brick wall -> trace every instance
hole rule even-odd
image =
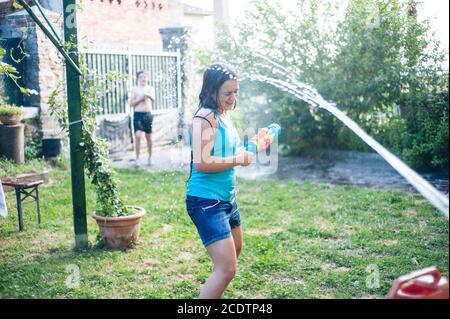
[[[29,88],[37,91],[39,95],[24,95],[23,102],[24,106],[31,107],[39,107],[40,111],[41,127],[44,137],[52,136],[61,131],[56,121],[48,114],[48,100],[52,92],[63,79],[63,64],[58,52],[54,46],[26,12],[20,11],[8,16],[5,20],[8,27],[7,37],[23,39],[23,46],[27,56],[23,61],[24,65],[22,77],[24,81],[24,85]],[[61,29],[61,20],[58,14],[51,12],[47,12],[47,16],[57,29]],[[23,27],[27,28],[26,38],[22,32]]]
[[[62,132],[56,120],[49,115],[48,106],[48,101],[51,94],[58,84],[63,84],[64,74],[64,68],[62,62],[63,58],[41,30],[41,29],[37,27],[36,32],[37,45],[39,54],[39,58],[37,70],[38,76],[40,103],[41,126],[43,137],[52,137],[59,132]],[[49,17],[56,29],[61,29],[61,21],[58,15],[54,14]]]
[[[100,46],[106,43],[110,46],[115,44],[119,47],[139,47],[140,45],[147,47],[153,44],[162,47],[162,41],[159,29],[167,26],[170,22],[170,11],[168,0],[145,1],[139,0],[85,0],[81,9],[77,14],[80,41],[89,41],[89,46]]]
[[[10,14],[15,12],[12,5],[12,1],[10,0],[0,0],[0,38],[5,37],[6,30],[5,19],[6,15]]]
[[[175,0],[83,0],[81,9],[77,10],[79,41],[82,46],[88,41],[88,46],[97,47],[123,48],[127,47],[145,50],[151,47],[157,50],[162,50],[162,39],[159,29],[169,26],[173,23],[175,3],[179,6],[179,1]],[[22,38],[21,27],[28,26],[29,33],[27,38],[24,42],[24,49],[29,55],[25,62],[26,70],[23,75],[26,86],[39,92],[38,96],[25,97],[24,105],[40,107],[40,118],[42,122],[41,128],[45,137],[51,136],[60,131],[58,126],[48,113],[48,99],[49,95],[63,77],[63,69],[61,61],[55,48],[42,32],[31,20],[25,12],[17,16],[5,18],[6,15],[16,12],[11,5],[12,1],[0,1],[0,30],[3,25],[8,34],[4,37],[13,38]],[[49,17],[59,30],[61,27],[61,20],[58,15],[48,13]],[[41,1],[46,9],[53,9],[50,1]]]
[[[2,18],[8,14],[13,13],[14,11],[12,5],[12,1],[2,1],[0,0],[0,22]]]
[[[7,19],[6,21],[6,16],[13,13],[20,11],[20,9],[15,9],[13,5],[14,0],[0,0],[0,38],[4,37],[8,37],[10,36],[8,33],[9,29],[9,25],[6,25]],[[32,5],[32,1],[28,0],[27,2],[31,5]],[[42,0],[38,1],[42,2]]]
[[[79,32],[79,40],[88,46],[127,47],[138,48],[142,45],[144,49],[149,47],[162,49],[162,40],[158,29],[166,27],[172,22],[174,8],[168,3],[174,0],[82,0],[81,7],[77,12]],[[12,0],[0,0],[0,26],[4,20],[6,15],[15,12],[12,6]],[[39,0],[44,8],[52,10],[59,9],[52,1]],[[2,31],[0,27],[0,38]]]

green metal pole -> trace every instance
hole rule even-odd
[[[76,70],[70,64],[66,64],[66,75],[68,108],[69,128],[70,146],[71,169],[72,191],[72,199],[74,219],[74,226],[76,246],[77,249],[82,249],[88,247],[85,188],[84,168],[83,151],[81,146],[82,138],[81,105],[80,77]],[[64,19],[64,39],[66,43],[72,42],[73,46],[70,51],[70,57],[77,65],[79,64],[77,44],[76,7],[75,0],[63,0],[63,5],[64,11],[63,15]]]
[[[43,24],[32,10],[30,6],[24,1],[26,0],[18,0],[19,2],[28,13],[35,22],[41,29],[48,38],[54,45],[58,50],[64,57],[69,64],[77,71],[77,73],[81,75],[81,71],[79,70],[77,65],[71,59],[66,51],[62,46],[58,39],[55,39],[55,38],[52,34]],[[46,18],[45,14],[43,12],[44,17]]]
[[[56,30],[53,25],[44,12],[43,9],[40,4],[38,0],[32,0],[33,2],[36,6],[43,17],[44,19],[47,23],[51,30],[52,30],[53,34],[58,41],[61,42],[61,40]]]

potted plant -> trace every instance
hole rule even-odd
[[[0,122],[4,125],[17,125],[21,121],[23,116],[25,112],[23,108],[12,105],[7,104],[3,104],[1,105],[0,106]]]
[[[107,160],[108,156],[108,150],[106,141],[95,134],[98,130],[96,115],[99,109],[99,98],[104,91],[106,81],[97,76],[92,75],[84,64],[80,62],[80,68],[85,76],[80,77],[81,81],[82,144],[84,161],[87,173],[95,190],[97,207],[92,216],[96,221],[100,229],[100,233],[108,248],[121,248],[130,247],[138,239],[141,219],[145,212],[144,208],[135,206],[125,206],[119,195],[116,183],[113,177],[113,172]],[[62,93],[61,85],[52,92],[49,101],[50,114],[56,116],[62,128],[68,132],[69,128],[66,103],[58,103],[58,97]],[[108,81],[114,80],[114,76],[109,75]]]
[[[62,147],[61,142],[61,138],[57,136],[48,136],[42,139],[42,152],[45,159],[48,159],[58,157],[61,153],[61,149]]]

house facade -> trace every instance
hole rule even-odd
[[[181,34],[185,27],[193,31],[194,38],[201,37],[201,41],[208,43],[212,42],[213,37],[212,33],[206,34],[202,30],[212,30],[212,24],[208,29],[208,21],[212,21],[213,12],[186,5],[180,0],[83,0],[78,2],[77,21],[79,46],[80,50],[88,50],[93,49],[107,51],[127,50],[145,52],[161,52],[173,49],[167,47],[172,36]],[[0,100],[25,106],[30,114],[39,114],[43,136],[52,136],[60,130],[56,123],[50,116],[48,110],[48,98],[58,83],[64,81],[64,70],[60,55],[51,43],[33,21],[25,10],[15,9],[13,5],[14,0],[0,0],[0,44],[15,54],[14,59],[8,55],[4,57],[7,62],[15,65],[21,74],[20,85],[36,90],[39,94],[32,96],[25,96],[17,92],[16,88],[10,83],[0,85]],[[39,0],[46,15],[54,25],[58,33],[62,36],[62,0]],[[32,6],[33,11],[43,20],[36,6]],[[16,63],[18,58],[21,63]]]

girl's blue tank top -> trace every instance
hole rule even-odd
[[[225,201],[230,201],[235,194],[235,186],[236,180],[234,168],[229,169],[218,172],[198,172],[195,167],[195,165],[192,165],[190,178],[187,185],[186,195]],[[215,133],[213,150],[212,151],[212,156],[219,157],[227,157],[234,156],[240,142],[239,136],[231,121],[225,119],[219,114],[215,112],[218,127]]]

